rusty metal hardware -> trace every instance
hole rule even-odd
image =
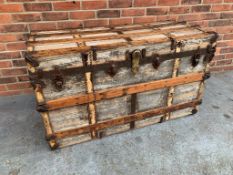
[[[146,48],[142,49],[141,54],[142,52],[142,58],[146,58],[146,49],[144,49]]]
[[[197,109],[194,109],[191,111],[193,116],[195,114],[199,111]]]
[[[173,38],[170,37],[171,43],[171,50],[175,50],[177,46],[177,41]]]
[[[195,67],[199,64],[201,56],[200,52],[200,48],[199,46],[195,54],[192,56],[191,61],[192,66]]]
[[[49,145],[50,143],[50,148],[52,151],[57,149],[59,147],[59,143],[56,142],[56,140],[50,140],[49,143],[50,141]],[[51,144],[51,142],[52,142],[52,143]]]
[[[109,68],[106,73],[107,73],[112,77],[116,75],[117,71],[117,66],[115,64],[111,64]]]
[[[204,62],[207,63],[211,62],[214,57],[216,50],[216,46],[213,47],[212,45],[208,45],[207,47],[207,51],[206,55],[204,59]]]
[[[53,84],[56,89],[60,91],[63,89],[64,85],[64,79],[62,74],[58,67],[55,67],[54,71],[55,70],[53,77],[54,77],[53,80]]]
[[[92,47],[92,52],[93,60],[96,61],[97,59],[97,49],[94,47]]]
[[[44,83],[45,82],[39,79],[33,79],[31,80],[30,80],[32,87],[35,89],[37,85],[41,85],[40,86],[42,89],[46,87],[46,84]]]
[[[219,36],[215,31],[211,31],[207,32],[207,33],[215,35],[210,39],[210,41],[211,45],[212,44],[217,41],[217,40]]]
[[[37,69],[36,73],[39,79],[42,79],[43,77],[43,70],[41,69]]]
[[[29,53],[26,52],[24,53],[25,61],[30,64],[34,67],[38,67],[39,65],[39,63],[35,60],[33,58]]]
[[[48,141],[56,139],[56,135],[52,134],[50,135],[48,135],[44,138]]]
[[[210,72],[206,72],[203,77],[204,80],[206,80],[210,78],[211,77],[211,73]]]
[[[133,74],[135,74],[139,71],[139,67],[140,61],[142,58],[142,54],[140,50],[135,50],[134,52],[133,50],[132,57],[132,70]]]
[[[86,72],[96,72],[109,69],[111,63],[107,62],[106,62],[102,64],[97,64],[85,67],[84,66],[80,67],[73,67],[65,69],[60,69],[61,72],[63,76],[68,75],[80,74],[84,74]],[[186,57],[190,57],[194,55],[195,53],[196,52],[192,50],[190,51],[180,52],[176,52],[172,53],[164,54],[159,55],[159,60],[161,63],[165,61],[174,59],[175,58]],[[126,59],[121,61],[117,61],[113,63],[116,65],[117,69],[124,67],[131,68],[132,66],[132,55],[130,51],[126,51],[125,53]],[[37,70],[36,74],[40,74],[41,79],[42,78],[48,79],[52,79],[55,77],[53,76],[56,71],[54,69],[47,71],[42,71],[41,69],[37,68]],[[151,64],[152,64],[153,60],[153,55],[151,56],[146,56],[145,59],[140,60],[140,65]],[[200,50],[200,54],[202,55],[206,55],[207,49],[205,48],[201,48]]]
[[[184,46],[184,43],[182,41],[178,41],[174,38],[170,37],[171,43],[171,50],[176,50],[177,47],[181,47],[180,48]]]
[[[45,88],[46,86],[44,82],[44,81],[41,80],[40,75],[41,74],[37,73],[35,74],[29,74],[29,79],[33,88],[35,89],[37,85],[40,85],[41,88]]]
[[[154,69],[158,69],[159,65],[160,67],[161,62],[159,56],[160,55],[154,54],[153,57],[154,57],[152,63],[152,64],[154,68]]]
[[[88,65],[88,61],[87,63],[88,59],[88,54],[86,53],[82,53],[81,55],[84,68],[85,67],[89,66]]]
[[[47,112],[48,111],[48,107],[47,107],[46,103],[42,102],[44,103],[38,103],[36,109],[38,112]]]
[[[102,138],[104,137],[104,132],[103,131],[99,131],[98,133],[97,131],[97,138],[101,139]]]

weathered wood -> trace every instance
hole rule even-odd
[[[211,36],[207,34],[202,32],[203,33],[195,33],[187,35],[176,35],[176,33],[172,34],[173,33],[169,34],[164,33],[163,35],[168,37],[166,39],[166,37],[158,39],[147,40],[145,39],[138,40],[134,40],[130,39],[130,40],[121,39],[125,41],[124,42],[120,41],[116,43],[110,44],[111,43],[106,44],[102,44],[89,46],[85,46],[85,44],[83,44],[79,47],[63,48],[49,50],[34,51],[32,54],[31,52],[31,56],[37,59],[38,58],[42,57],[60,55],[62,52],[62,54],[66,54],[82,52],[86,52],[90,50],[93,46],[98,50],[106,50],[115,48],[119,47],[128,46],[138,46],[144,44],[142,43],[147,43],[149,42],[151,44],[160,43],[165,41],[169,39],[171,36],[178,40],[186,40],[199,39],[203,39]],[[107,40],[109,39],[104,39]]]
[[[109,69],[110,65],[114,63],[118,70],[123,67],[131,67],[131,60],[125,58],[125,52],[135,50],[140,48],[129,47],[131,48],[125,48],[119,49],[117,53],[113,50],[102,52],[97,52],[98,60],[92,62],[92,67],[83,68],[81,60],[81,54],[75,54],[77,55],[69,54],[71,55],[66,55],[64,60],[61,56],[56,57],[56,59],[45,59],[39,63],[39,67],[34,69],[41,72],[41,76],[46,78],[50,78],[54,73],[54,66],[58,66],[63,75],[69,75],[83,73],[92,71],[97,72],[103,70]],[[181,53],[173,53],[168,50],[170,43],[164,43],[160,45],[156,44],[151,46],[146,46],[143,48],[147,50],[147,55],[140,62],[140,67],[146,64],[152,64],[154,59],[155,52],[158,56],[161,64],[169,60],[173,60],[174,58],[192,56],[195,52],[195,50],[190,50],[190,48],[184,47],[188,50]],[[200,54],[206,54],[206,47],[208,44],[207,42],[200,46]],[[196,44],[195,46],[190,45],[191,49],[195,48]],[[168,46],[163,48],[161,45]],[[40,71],[43,70],[43,72]]]
[[[87,126],[82,127],[75,129],[65,131],[57,132],[55,134],[57,139],[58,138],[62,138],[69,137],[81,134],[88,133],[93,130],[97,131],[100,130],[107,128],[113,127],[114,126],[121,125],[129,123],[133,121],[141,120],[152,117],[152,116],[157,115],[163,114],[181,109],[187,108],[188,107],[192,107],[200,104],[200,100],[194,100],[194,101],[187,103],[180,104],[162,108],[158,108],[153,110],[146,111],[135,114],[130,115],[121,117],[117,117],[114,119],[101,122]]]
[[[91,140],[93,138],[89,135],[92,135],[88,133],[89,134],[84,134],[71,137],[67,137],[62,139],[56,139],[58,140],[59,148],[61,148],[76,144],[83,143]]]
[[[168,95],[167,104],[168,107],[172,105],[173,101],[173,97],[175,89],[175,87],[173,86],[171,86],[168,91]],[[174,64],[173,68],[172,77],[173,78],[177,77],[178,71],[180,64],[180,58],[176,58]],[[170,115],[172,114],[168,113],[167,113],[164,118],[165,120],[169,120],[170,119]],[[175,51],[176,53],[180,53],[181,52],[181,48],[179,47],[177,47]]]
[[[43,32],[33,32],[29,38],[27,51],[24,55],[26,59],[31,81],[35,90],[38,104],[38,109],[41,113],[45,127],[49,145],[53,149],[84,142],[97,138],[119,133],[157,123],[163,119],[168,120],[174,119],[196,113],[202,98],[204,87],[204,80],[207,76],[209,63],[215,50],[216,33],[207,32],[184,24],[163,22],[154,24],[132,25],[86,29],[77,29]]]
[[[135,33],[137,34],[137,38],[141,37],[145,38],[146,36],[150,36],[150,37],[157,34],[161,34],[161,32],[166,35],[169,32],[182,30],[182,32],[186,31],[190,31],[190,28],[185,27],[187,26],[182,26],[184,27],[176,29],[172,28],[168,29],[163,29],[163,31],[158,30],[154,29],[148,29],[144,31],[143,30],[134,32],[130,31],[130,33],[118,33],[113,31],[107,32],[106,32],[104,36],[102,32],[100,32],[94,33],[89,35],[84,33],[81,37],[77,38],[73,38],[73,37],[49,40],[36,41],[32,41],[28,43],[29,48],[30,47],[38,45],[42,45],[56,43],[58,44],[63,43],[78,43],[92,41],[106,40],[119,39],[124,39],[128,40],[128,38],[135,37]]]
[[[85,94],[68,97],[66,97],[54,100],[51,100],[45,103],[47,104],[45,105],[48,110],[53,110],[66,107],[83,104],[101,100],[114,98],[126,95],[130,95],[136,93],[144,92],[152,90],[170,87],[197,81],[201,81],[203,77],[203,73],[196,73],[190,75],[180,76],[176,78],[173,78],[161,80],[150,82],[133,85],[131,85],[123,87],[114,88],[106,90],[97,91],[93,93],[89,94]]]
[[[45,130],[46,139],[48,140],[49,145],[51,149],[56,149],[58,146],[58,144],[56,140],[53,136],[54,136],[54,132],[52,127],[48,112],[41,112],[40,115],[41,115]],[[45,103],[45,100],[40,87],[38,85],[35,89],[35,94],[37,102],[37,103],[41,104],[39,103]]]
[[[54,36],[58,36],[70,34],[77,34],[79,35],[83,33],[88,34],[96,33],[98,30],[100,33],[114,31],[116,32],[121,31],[127,31],[144,29],[145,27],[156,28],[160,27],[164,29],[169,28],[172,26],[176,26],[177,25],[183,27],[183,25],[187,25],[186,22],[179,22],[171,21],[167,21],[165,22],[148,23],[142,24],[137,24],[121,26],[111,27],[106,27],[88,28],[83,29],[65,30],[46,31],[41,31],[37,32],[35,31],[30,33],[31,36],[35,38],[36,37]]]
[[[88,123],[92,124],[95,124],[97,122],[96,119],[96,111],[94,102],[92,102],[88,104],[89,116],[90,120],[89,118],[90,122]],[[93,85],[91,79],[91,72],[85,74],[86,84],[87,93],[93,93]],[[96,132],[94,131],[91,133],[93,138],[97,137],[96,136]]]

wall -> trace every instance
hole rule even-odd
[[[0,95],[12,95],[32,92],[30,85],[28,81],[27,72],[23,58],[22,53],[25,49],[25,35],[31,31],[40,30],[49,30],[69,28],[77,28],[81,26],[88,27],[114,25],[121,25],[135,23],[141,23],[167,20],[171,19],[179,21],[188,21],[192,24],[196,24],[200,25],[204,28],[217,31],[220,35],[217,51],[217,55],[212,63],[212,71],[223,71],[233,69],[233,19],[233,0],[77,0],[73,1],[51,0],[0,0]]]

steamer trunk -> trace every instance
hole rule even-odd
[[[28,50],[25,54],[31,81],[34,88],[38,104],[37,109],[41,114],[45,127],[47,139],[51,148],[53,149],[87,141],[145,126],[196,113],[201,102],[204,86],[204,80],[209,77],[209,63],[214,55],[216,44],[217,34],[213,32],[206,32],[194,27],[189,26],[185,23],[165,22],[149,24],[124,26],[111,28],[100,28],[35,32],[30,35],[28,43]]]

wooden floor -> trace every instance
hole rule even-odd
[[[49,175],[53,174],[60,175],[83,175],[125,175],[143,174],[174,175],[184,175],[188,174],[197,175],[230,175],[233,171],[233,71],[212,76],[207,82],[207,87],[202,105],[199,113],[193,116],[183,118],[144,128],[94,141],[81,144],[55,151],[50,151],[44,138],[43,127],[39,114],[35,110],[35,101],[33,95],[12,97],[0,97],[0,175],[7,175],[11,174],[18,175]]]

